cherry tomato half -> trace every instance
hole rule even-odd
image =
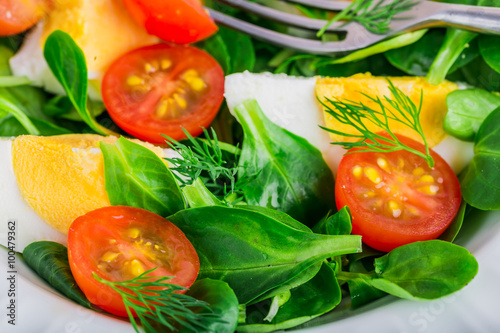
[[[49,0],[2,0],[0,3],[0,36],[14,35],[22,32],[28,29],[41,19],[42,16],[46,14],[49,9],[51,4]]]
[[[123,0],[123,2],[130,13],[135,20],[146,29],[149,34],[154,35],[165,41],[180,44],[194,43],[208,37],[217,31],[217,26],[205,10],[199,0]]]
[[[354,153],[345,155],[339,165],[336,184],[336,202],[339,209],[347,204],[352,214],[353,234],[361,235],[364,243],[378,250],[389,251],[399,246],[417,241],[435,239],[449,226],[457,213],[461,202],[461,194],[458,179],[448,164],[436,153],[431,150],[431,154],[436,164],[431,170],[423,158],[405,150],[387,153],[372,152]],[[425,146],[409,138],[399,136],[400,141],[411,148],[424,152]]]
[[[180,229],[165,219],[151,212],[137,208],[122,206],[109,206],[92,211],[76,219],[71,225],[68,235],[68,255],[71,270],[77,283],[91,303],[99,306],[105,310],[116,315],[126,317],[127,315],[121,296],[115,291],[95,279],[92,275],[93,271],[102,278],[111,281],[123,281],[133,279],[145,271],[158,267],[150,276],[175,276],[166,282],[188,288],[195,280],[199,271],[199,261],[196,251]]]
[[[158,44],[135,50],[126,54],[114,62],[104,75],[102,86],[102,94],[104,102],[112,119],[124,130],[130,134],[142,140],[157,144],[166,143],[163,134],[178,140],[186,137],[181,128],[185,129],[193,136],[199,135],[204,129],[208,127],[217,113],[223,99],[224,83],[224,73],[218,63],[206,52],[190,46],[175,46],[164,44]]]

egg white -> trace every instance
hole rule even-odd
[[[329,166],[335,174],[339,163],[346,150],[337,145],[332,145],[328,133],[319,127],[325,125],[321,107],[315,96],[315,90],[316,78],[305,78],[289,76],[285,74],[278,74],[264,73],[256,74],[245,72],[227,76],[225,82],[225,96],[229,109],[234,116],[234,107],[248,99],[256,99],[265,114],[271,121],[293,133],[306,139],[321,152]],[[461,141],[451,136],[447,136],[443,141],[433,148],[451,167],[456,174],[460,173],[473,157],[473,143]]]

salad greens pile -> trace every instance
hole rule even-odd
[[[264,115],[256,101],[250,100],[236,107],[237,123],[224,105],[210,132],[206,130],[204,138],[189,137],[184,142],[169,141],[181,157],[167,159],[171,167],[149,150],[122,137],[114,144],[101,144],[105,167],[106,190],[112,204],[140,207],[164,216],[182,230],[198,252],[200,263],[200,277],[184,296],[173,294],[175,287],[148,296],[151,307],[162,316],[154,316],[146,309],[139,320],[144,330],[154,332],[167,328],[184,332],[202,330],[208,332],[267,332],[294,327],[335,309],[343,298],[356,308],[388,294],[412,300],[435,299],[459,290],[472,280],[478,269],[476,260],[466,249],[451,243],[460,230],[466,211],[473,209],[491,210],[500,208],[500,53],[500,37],[481,35],[453,28],[422,30],[402,35],[348,55],[317,56],[281,49],[222,27],[216,35],[198,44],[218,60],[226,74],[244,71],[268,71],[304,76],[345,76],[368,71],[375,75],[427,75],[429,82],[438,83],[446,79],[462,82],[471,88],[453,92],[447,98],[448,111],[444,129],[459,139],[475,142],[475,157],[460,177],[464,202],[453,223],[440,239],[403,245],[386,254],[362,246],[360,236],[351,235],[351,215],[347,207],[335,212],[334,179],[320,152],[305,140],[275,125]],[[11,76],[8,60],[19,48],[19,36],[0,38],[0,136],[15,136],[23,134],[50,135],[73,133],[121,134],[104,111],[103,106],[87,99],[87,69],[82,52],[67,33],[56,31],[46,41],[44,57],[68,96],[53,96],[31,85],[27,79]],[[27,247],[23,254],[28,264],[55,288],[79,304],[92,308],[71,277],[65,247],[51,242],[36,242]],[[144,279],[146,273],[133,280],[115,283],[126,295],[136,297],[143,287],[168,284],[168,280],[149,281]],[[207,5],[265,26],[284,31],[284,27],[207,0]],[[312,17],[325,18],[325,13],[302,6],[291,6],[288,10]],[[480,5],[500,6],[498,0],[452,1]],[[183,310],[163,301],[177,296]],[[130,301],[127,306],[136,313],[140,310],[137,302]],[[131,313],[131,320],[136,330],[141,330]],[[275,6],[276,1],[262,0],[266,5]],[[329,33],[321,38],[339,38]],[[176,310],[184,320],[177,320]]]

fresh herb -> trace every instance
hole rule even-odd
[[[23,257],[28,265],[41,277],[57,290],[75,302],[88,308],[93,309],[90,303],[76,283],[71,271],[68,259],[68,251],[65,246],[56,242],[46,241],[39,241],[29,244],[23,251]]]
[[[9,99],[4,96],[0,96],[0,118],[3,118],[10,114],[17,119],[18,122],[27,130],[29,134],[34,135],[40,135],[39,131],[28,116],[18,107],[16,103]]]
[[[81,117],[90,128],[99,134],[106,135],[115,135],[117,134],[99,124],[90,113],[87,107],[88,74],[85,56],[81,48],[74,41],[69,34],[60,30],[56,30],[49,35],[45,43],[44,50],[44,56],[52,72],[64,89],[66,93]]]
[[[239,149],[228,144],[219,141],[216,133],[212,128],[211,137],[206,129],[204,132],[206,139],[193,138],[188,132],[184,130],[187,137],[188,143],[184,144],[170,138],[166,141],[170,146],[174,150],[181,156],[165,159],[172,164],[171,170],[178,181],[183,188],[193,184],[197,179],[201,178],[205,186],[217,196],[221,197],[223,202],[227,202],[230,195],[235,195],[241,197],[241,187],[249,181],[251,177],[237,177],[239,168],[235,158],[239,153]],[[234,199],[230,201],[234,203],[240,200]],[[228,154],[233,154],[232,158],[228,158]]]
[[[325,107],[327,113],[343,124],[348,125],[355,129],[360,134],[352,134],[341,132],[331,128],[321,127],[328,132],[357,139],[360,141],[352,142],[336,142],[333,144],[342,145],[345,149],[360,148],[354,152],[389,152],[405,150],[417,155],[425,159],[430,167],[434,167],[434,162],[419,120],[423,99],[423,91],[421,94],[419,106],[417,107],[410,97],[405,94],[388,79],[389,88],[392,97],[385,96],[382,98],[362,94],[377,105],[376,109],[369,107],[362,103],[348,100],[330,99],[325,97],[325,101],[319,100],[321,104]],[[419,134],[425,146],[425,154],[402,143],[398,138],[391,130],[389,124],[389,120],[396,121],[406,126]],[[369,130],[365,122],[374,124],[387,133],[387,137]]]
[[[301,273],[325,259],[338,255],[358,252],[361,248],[361,237],[352,235],[346,236],[335,236],[321,235],[299,230],[261,213],[244,209],[219,206],[207,206],[183,210],[167,218],[184,232],[199,254],[200,264],[199,278],[220,279],[228,283],[235,293],[240,303],[248,303],[269,291],[291,281]]]
[[[378,34],[384,34],[390,30],[390,23],[395,16],[409,10],[419,3],[415,0],[394,0],[390,1],[384,0],[354,0],[351,4],[339,13],[324,26],[316,35],[320,38],[326,31],[331,24],[341,20],[354,21],[359,23],[369,31]]]
[[[100,147],[103,154],[104,162],[105,188],[112,205],[126,205],[145,209],[162,216],[167,216],[185,208],[184,199],[178,185],[169,169],[162,160],[150,149],[121,137],[113,144],[101,143]]]
[[[243,189],[245,200],[248,204],[272,208],[287,213],[292,217],[307,225],[313,225],[333,207],[335,201],[333,176],[320,151],[310,144],[307,140],[292,133],[275,124],[267,118],[255,100],[247,100],[234,108],[237,117],[243,128],[244,136],[238,171],[240,177],[254,177]]]
[[[486,35],[481,35],[478,40],[479,48],[480,53],[487,64],[494,70],[500,74],[500,39],[498,36]]]
[[[165,328],[172,330],[176,330],[176,325],[191,329],[196,332],[207,329],[205,320],[218,320],[219,315],[212,312],[195,312],[194,309],[199,308],[210,309],[207,303],[198,300],[190,296],[178,293],[187,289],[173,284],[165,283],[172,277],[152,277],[147,275],[152,272],[157,268],[154,268],[143,273],[132,280],[117,282],[106,280],[100,277],[94,272],[93,277],[100,282],[110,287],[115,291],[122,296],[124,304],[130,320],[136,332],[141,332],[137,323],[141,324],[145,332],[152,333],[164,332]]]

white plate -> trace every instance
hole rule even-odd
[[[389,332],[401,333],[484,332],[500,332],[500,263],[500,212],[473,212],[466,220],[457,240],[459,244],[464,245],[474,254],[479,263],[479,273],[470,284],[457,293],[435,301],[414,302],[387,297],[354,311],[332,312],[302,326],[297,332],[312,333],[340,332],[344,333]],[[9,275],[7,250],[0,249],[0,332],[4,333],[17,332],[78,333],[82,332],[103,333],[125,333],[134,331],[128,322],[88,310],[68,300],[60,295],[39,278],[24,264],[20,258],[16,259],[16,272],[15,298],[8,297],[9,283],[7,279]],[[11,299],[15,299],[16,313],[15,326],[8,323],[8,306]]]

